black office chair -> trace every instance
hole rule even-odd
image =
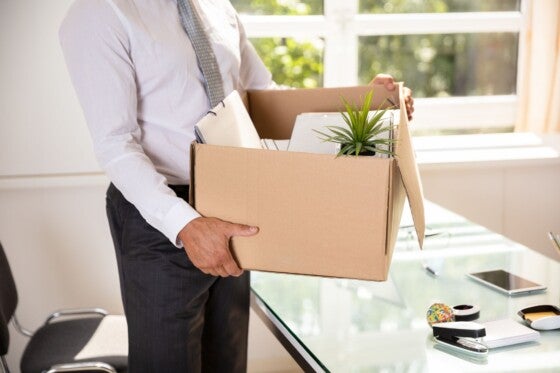
[[[16,287],[6,255],[0,242],[0,367],[3,372],[10,373],[5,358],[9,345],[9,337],[8,323],[12,321],[16,330],[30,337],[21,360],[21,373],[45,373],[86,371],[93,372],[127,372],[127,330],[124,316],[118,315],[108,315],[106,311],[97,308],[59,311],[50,315],[42,326],[34,334],[21,327],[14,316],[18,298]]]

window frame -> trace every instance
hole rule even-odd
[[[504,32],[519,33],[517,87],[519,93],[525,49],[526,29],[527,0],[521,0],[520,11],[423,13],[367,14],[359,13],[359,0],[324,0],[324,15],[295,16],[259,15],[240,15],[249,38],[273,37],[324,38],[324,79],[323,83],[325,87],[358,85],[358,45],[360,36],[477,33]],[[475,130],[481,128],[499,131],[507,131],[514,126],[517,118],[518,95],[460,96],[441,98],[415,98],[415,123],[420,129]]]

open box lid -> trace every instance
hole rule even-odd
[[[423,191],[415,156],[414,150],[408,126],[408,118],[404,101],[403,90],[404,86],[402,82],[398,84],[399,94],[400,122],[398,128],[398,140],[395,145],[395,151],[397,163],[399,167],[402,179],[408,199],[415,228],[420,247],[422,249],[425,232],[425,217],[423,199]]]
[[[247,103],[251,118],[261,138],[280,139],[290,138],[294,121],[297,115],[306,112],[329,112],[341,110],[341,96],[350,102],[360,102],[367,93],[373,89],[374,93],[371,106],[373,110],[383,107],[388,107],[398,103],[400,108],[400,123],[398,127],[397,141],[395,145],[395,155],[409,203],[420,247],[422,247],[425,229],[425,223],[423,199],[423,193],[408,126],[408,119],[404,102],[403,83],[397,83],[396,91],[388,91],[383,85],[308,89],[268,90],[254,90],[247,92]]]

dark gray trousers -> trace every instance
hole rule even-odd
[[[192,264],[184,250],[176,248],[165,236],[148,224],[135,207],[125,199],[112,183],[107,191],[106,204],[108,219],[116,253],[123,303],[128,325],[129,341],[129,373],[246,372],[249,305],[249,273],[245,272],[241,277],[220,278],[204,274]],[[188,195],[188,186],[173,187],[179,197],[186,199]]]

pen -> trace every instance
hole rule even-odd
[[[423,266],[426,271],[430,274],[436,277],[440,276],[439,275],[438,272],[437,272],[429,266],[425,264]]]
[[[560,237],[559,237],[552,232],[548,232],[549,237],[551,241],[552,241],[556,249],[560,252]]]

